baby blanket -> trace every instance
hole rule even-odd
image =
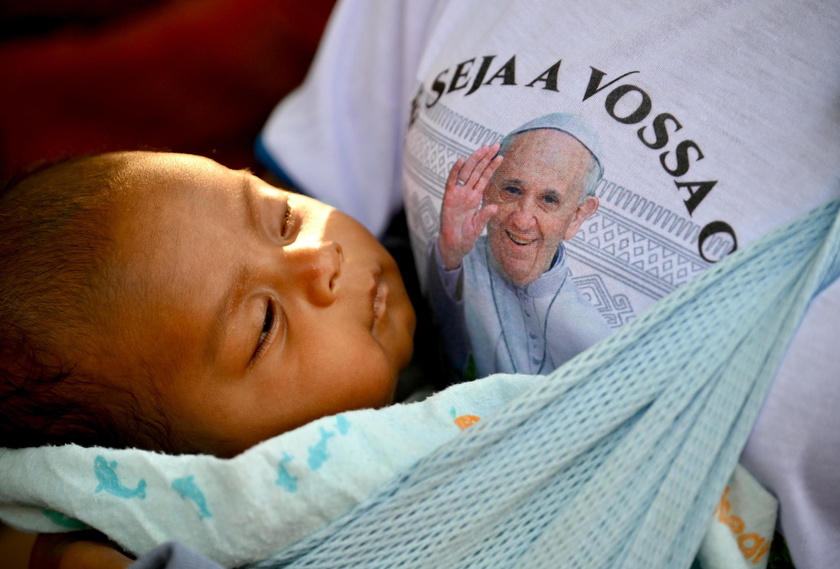
[[[177,539],[229,566],[264,558],[256,567],[689,567],[712,518],[732,522],[732,494],[724,491],[783,352],[811,299],[840,274],[839,202],[832,202],[729,258],[661,302],[653,310],[544,378],[501,375],[453,388],[423,403],[328,417],[264,443],[229,461],[204,456],[172,457],[143,452],[67,447],[0,451],[0,517],[19,528],[53,532],[82,523],[98,527],[138,554],[167,539]],[[745,558],[762,562],[765,537],[731,535]]]
[[[422,402],[371,410],[354,411],[324,418],[259,444],[231,460],[205,455],[169,455],[132,449],[85,448],[73,445],[36,449],[0,450],[0,518],[17,527],[32,532],[56,532],[93,527],[101,530],[127,550],[139,555],[168,540],[176,540],[226,566],[238,566],[248,562],[264,559],[329,523],[415,462],[471,425],[494,412],[524,390],[535,379],[527,376],[495,376],[479,383],[456,385]]]
[[[534,382],[531,376],[499,376],[469,384],[457,385],[422,402],[383,409],[351,412],[325,418],[263,443],[229,461],[209,456],[173,456],[150,452],[72,446],[0,451],[0,469],[9,474],[0,485],[0,517],[26,530],[42,532],[69,531],[94,527],[103,531],[129,551],[141,555],[163,541],[174,539],[228,567],[266,558],[328,524],[421,457],[498,410]],[[730,482],[731,488],[721,500],[722,514],[713,518],[702,549],[706,567],[763,569],[775,523],[777,501],[740,467]],[[727,522],[735,516],[746,521],[757,564],[749,563]]]

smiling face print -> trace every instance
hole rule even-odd
[[[583,222],[597,210],[598,199],[589,195],[583,200],[585,184],[594,163],[594,158],[587,148],[571,135],[559,130],[546,128],[523,132],[515,137],[504,155],[504,160],[495,173],[485,193],[485,202],[499,206],[497,212],[488,224],[487,235],[491,251],[507,277],[517,285],[526,285],[532,282],[548,269],[561,243],[572,238]]]

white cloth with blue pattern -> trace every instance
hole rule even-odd
[[[99,529],[129,551],[140,556],[164,541],[176,540],[228,567],[266,558],[331,522],[416,461],[462,432],[455,419],[466,416],[487,417],[524,390],[534,380],[527,376],[497,376],[479,384],[459,384],[422,402],[353,412],[327,417],[260,444],[232,459],[221,459],[207,455],[168,455],[133,449],[123,450],[69,446],[0,451],[0,518],[26,531],[57,532],[93,527]]]
[[[235,459],[222,460],[207,456],[167,456],[145,452],[61,447],[0,452],[0,519],[34,531],[61,531],[82,522],[100,529],[137,554],[173,538],[229,566],[269,556],[260,567],[687,567],[691,564],[786,347],[813,297],[840,275],[840,201],[834,201],[730,257],[666,299],[642,317],[545,377],[500,375],[452,388],[424,403],[331,416],[261,444]],[[467,414],[483,418],[459,437],[455,418]]]

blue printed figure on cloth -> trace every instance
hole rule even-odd
[[[46,509],[41,512],[55,524],[62,527],[74,530],[78,530],[89,529],[89,526],[85,523],[75,518],[66,515],[51,509]]]
[[[204,494],[196,483],[193,475],[184,477],[173,480],[171,486],[183,499],[191,501],[197,506],[198,510],[199,519],[205,519],[213,516],[209,509]]]
[[[327,430],[322,427],[320,430],[320,440],[314,445],[309,447],[308,464],[311,470],[318,470],[330,457],[328,450],[328,444],[329,440],[336,436],[336,432]],[[343,436],[349,432],[350,422],[344,415],[341,414],[336,416],[336,428],[339,434]]]
[[[117,461],[107,461],[103,456],[99,455],[94,460],[94,471],[99,483],[95,491],[96,493],[104,491],[117,497],[125,499],[138,498],[144,500],[146,496],[145,492],[147,485],[145,480],[141,479],[135,488],[131,488],[122,484],[116,472],[118,465]]]
[[[294,458],[284,451],[283,456],[278,465],[278,476],[275,483],[288,491],[293,493],[297,491],[297,487],[298,477],[294,476],[288,471],[287,466]]]
[[[310,469],[314,471],[319,469],[326,461],[330,456],[327,451],[328,440],[335,436],[334,432],[321,428],[320,430],[321,436],[320,440],[314,445],[309,448],[309,453],[308,462]]]
[[[343,413],[336,416],[336,427],[338,431],[341,435],[347,435],[349,431],[350,426],[350,422]]]

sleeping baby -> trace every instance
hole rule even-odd
[[[376,239],[354,219],[320,202],[272,187],[248,172],[230,170],[207,158],[166,153],[124,152],[83,158],[42,170],[9,189],[0,202],[0,259],[0,447],[24,447],[71,442],[87,446],[136,447],[173,453],[198,452],[231,457],[267,438],[339,411],[386,405],[392,402],[397,374],[410,360],[415,317],[395,262]]]

